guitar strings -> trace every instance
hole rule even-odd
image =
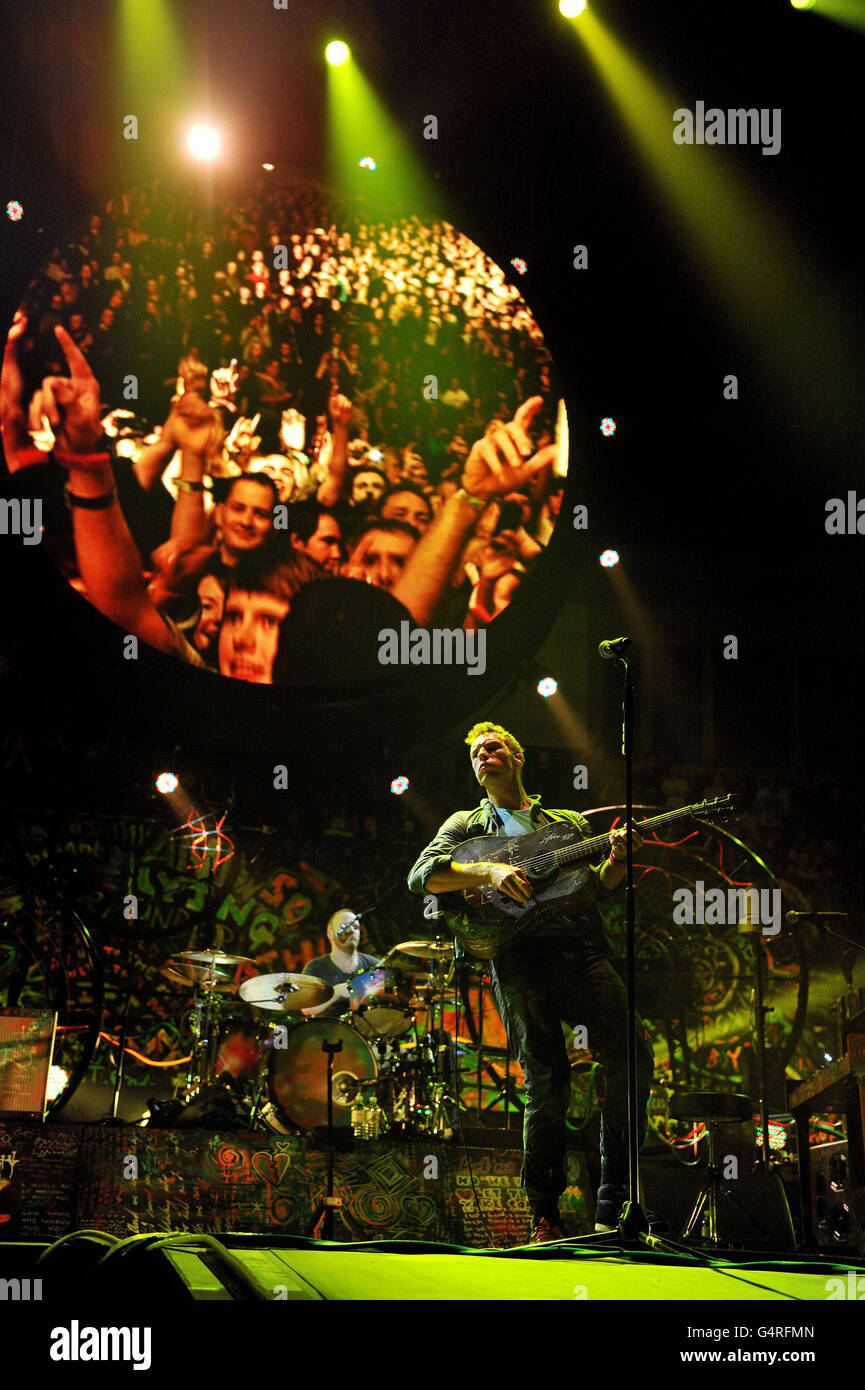
[[[561,856],[574,857],[574,851],[578,852],[576,857],[590,857],[596,850],[605,847],[608,843],[608,835],[602,835],[577,842],[567,846],[523,859],[511,861],[513,867],[525,867],[530,864],[543,865],[548,861],[557,864],[568,861]],[[651,826],[656,827],[693,814],[699,809],[705,813],[709,809],[704,802],[700,808],[696,806],[684,808],[639,822],[633,827],[638,830]]]

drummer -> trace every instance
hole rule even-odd
[[[301,1010],[304,1016],[334,1018],[348,1012],[350,1000],[348,985],[349,980],[360,971],[370,969],[380,964],[379,958],[359,952],[360,934],[360,922],[352,910],[340,909],[329,918],[327,925],[327,935],[331,953],[308,962],[302,971],[306,975],[313,975],[334,987],[334,995],[326,1003]]]

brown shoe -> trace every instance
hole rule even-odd
[[[546,1218],[542,1218],[533,1225],[530,1243],[534,1245],[540,1245],[566,1239],[566,1233],[560,1226],[553,1224]]]

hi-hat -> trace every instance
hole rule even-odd
[[[208,985],[214,990],[221,993],[234,993],[237,987],[231,975],[224,971],[198,965],[178,957],[169,959],[160,969],[160,973],[172,983],[190,988],[200,985]]]
[[[454,958],[454,945],[440,940],[430,941],[419,940],[399,943],[392,948],[392,953],[400,952],[410,957],[429,960],[449,960]]]
[[[240,998],[257,1008],[285,1012],[293,1012],[327,1003],[334,995],[332,986],[314,976],[292,973],[274,973],[255,977],[244,981],[239,988]]]
[[[186,951],[178,953],[176,958],[194,963],[199,963],[219,968],[241,964],[256,964],[252,959],[228,954],[216,949],[203,951]]]

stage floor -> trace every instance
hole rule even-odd
[[[812,1272],[754,1269],[761,1256],[735,1255],[727,1268],[667,1263],[662,1253],[633,1257],[623,1254],[615,1256],[547,1248],[505,1258],[491,1254],[407,1254],[349,1250],[324,1246],[320,1249],[287,1251],[264,1247],[232,1252],[265,1298],[286,1300],[309,1299],[368,1301],[490,1300],[525,1301],[641,1301],[674,1302],[827,1301],[827,1281],[834,1276],[831,1267]],[[230,1297],[215,1286],[213,1272],[194,1255],[187,1255],[176,1268],[197,1298]]]

